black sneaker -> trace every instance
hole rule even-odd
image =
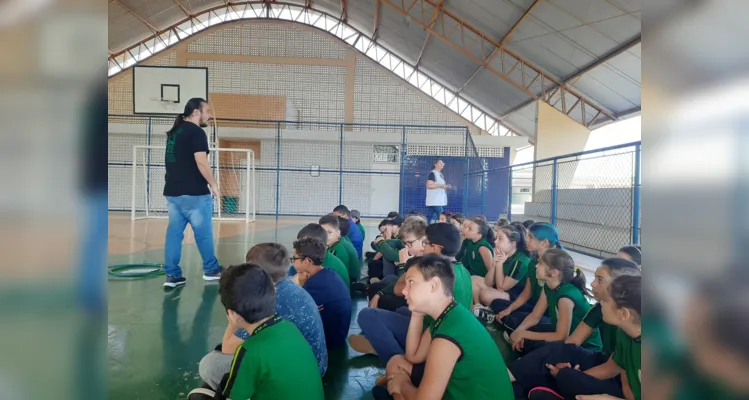
[[[192,390],[188,395],[187,398],[189,400],[213,400],[216,394],[215,391],[210,388],[203,387]]]
[[[353,284],[352,282],[350,287],[352,292],[356,292],[365,293],[369,286],[366,283],[362,282],[354,282]]]
[[[167,274],[166,279],[166,280],[163,286],[166,287],[173,288],[184,285],[186,282],[186,278],[182,277],[176,277],[168,275]]]
[[[214,281],[219,280],[223,271],[223,267],[219,267],[215,272],[209,273],[204,273],[202,278],[206,281]]]

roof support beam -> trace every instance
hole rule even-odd
[[[604,55],[596,61],[592,63],[587,65],[572,75],[563,79],[566,81],[570,81],[581,76],[595,68],[607,62],[613,58],[627,51],[633,47],[641,42],[641,34],[638,34],[636,37]]]
[[[564,78],[560,84],[565,87],[573,84],[581,77],[588,72],[607,62],[613,58],[627,51],[641,42],[641,35],[636,35],[638,36],[611,51],[572,74]],[[532,99],[514,108],[501,117],[500,116],[500,121],[517,111],[523,108],[534,101],[536,99]],[[559,86],[556,86],[546,95],[549,102],[557,93],[559,89]],[[554,104],[558,103],[559,99],[554,103]],[[615,119],[619,119],[617,115]]]
[[[376,0],[375,3],[375,9],[374,26],[373,30],[372,41],[376,41],[378,37],[380,24],[381,7],[380,0]]]
[[[117,2],[125,8],[130,13],[134,16],[145,25],[155,34],[159,32],[159,30],[155,27],[143,17],[136,12],[128,5],[121,0],[117,0],[114,2]]]
[[[490,63],[496,56],[500,48],[504,47],[509,39],[523,20],[529,15],[530,15],[534,8],[539,4],[541,0],[535,0],[532,4],[516,22],[500,41],[500,47],[495,48],[490,55],[486,61],[486,63]],[[467,81],[460,87],[456,93],[460,94],[465,87],[470,83],[482,68],[482,66],[479,66]]]
[[[430,18],[428,26],[432,28],[437,20],[440,14],[444,9],[445,0],[441,0],[437,8],[435,8]],[[430,38],[431,32],[427,31],[427,34],[424,41],[418,57],[415,64],[415,68],[419,66],[423,56],[425,49]]]
[[[180,0],[173,0],[179,7],[182,11],[187,17],[191,17],[191,13],[178,1]]]
[[[448,10],[443,9],[441,15],[441,23],[430,27],[429,22],[411,15],[412,22],[417,24],[430,33],[462,53],[466,57],[483,66],[487,70],[503,79],[530,97],[547,102],[546,92],[552,87],[560,85],[558,79],[545,72],[539,67],[529,62],[515,53],[505,48],[488,35],[482,32]],[[614,120],[613,114],[592,102],[573,89],[561,87],[560,91],[563,96],[570,97],[571,102],[581,98],[579,112],[574,112],[569,115],[581,124],[587,127],[593,122],[584,111],[587,107],[594,112],[599,111],[609,119]],[[403,15],[409,15],[407,9],[391,0],[380,1]],[[498,49],[496,57],[501,57],[502,62],[499,67],[491,66],[487,59],[493,49]],[[422,10],[436,8],[440,5],[433,0],[416,0],[420,5]],[[563,101],[559,110],[565,113],[571,110],[567,107],[567,102]],[[514,66],[509,73],[507,66],[521,64],[516,72]],[[532,79],[530,84],[526,84],[528,77]],[[458,41],[452,38],[459,35]],[[444,26],[450,27],[448,32]],[[478,42],[478,49],[474,48]]]
[[[347,1],[348,0],[341,0],[341,16],[340,20],[344,22],[347,22],[348,20]]]

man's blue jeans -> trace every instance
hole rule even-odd
[[[209,195],[167,197],[169,222],[167,229],[165,243],[165,274],[175,277],[182,277],[182,272],[179,266],[185,229],[187,224],[191,225],[199,252],[203,261],[203,273],[212,273],[217,271],[220,267],[216,258],[214,250],[212,225],[213,205],[213,198]]]

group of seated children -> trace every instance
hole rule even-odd
[[[328,350],[347,344],[358,353],[377,355],[386,372],[371,390],[375,399],[414,399],[418,398],[477,399],[527,397],[531,399],[613,399],[640,400],[640,247],[622,247],[617,257],[603,260],[588,291],[585,276],[561,245],[557,228],[547,223],[498,221],[493,227],[484,217],[467,218],[444,211],[437,223],[429,224],[424,216],[415,213],[403,218],[394,212],[379,224],[380,234],[371,243],[373,251],[366,254],[367,275],[360,281],[363,234],[359,213],[340,205],[316,224],[308,224],[299,232],[291,254],[282,244],[264,243],[254,246],[247,254],[246,263],[225,271],[220,282],[221,299],[227,311],[227,328],[221,343],[200,361],[199,371],[205,385],[187,396],[192,400],[205,399],[324,398],[321,380],[327,369]],[[484,323],[498,325],[512,349],[523,356],[507,365]],[[351,318],[351,292],[366,292],[370,304],[355,316],[362,333],[348,335]],[[296,379],[291,386],[285,377],[291,368]]]
[[[348,236],[350,226],[357,223],[346,217],[329,214],[320,219],[320,224],[308,224],[299,231],[291,254],[284,245],[276,243],[263,243],[253,246],[247,253],[244,264],[229,268],[222,276],[220,283],[221,300],[227,311],[227,326],[222,342],[199,362],[199,374],[204,383],[203,387],[194,390],[188,395],[189,400],[212,399],[260,399],[293,398],[324,399],[321,378],[327,370],[328,350],[345,345],[351,319],[350,276],[360,270],[359,257]],[[294,369],[295,385],[290,385],[282,377],[292,365]],[[349,212],[344,206],[338,206],[337,212]],[[284,371],[280,376],[268,371]],[[361,229],[353,227],[361,236]],[[318,367],[310,370],[309,365]],[[304,350],[300,351],[300,342]]]
[[[410,216],[401,222],[396,218],[383,221],[373,247],[377,252],[368,258],[370,267],[382,259],[382,269],[370,268],[368,279],[362,285],[370,298],[369,307],[360,311],[357,320],[362,332],[348,337],[351,348],[361,353],[377,355],[386,368],[386,375],[377,381],[372,393],[376,399],[451,398],[502,398],[529,397],[533,399],[640,399],[640,277],[641,249],[636,246],[624,246],[615,257],[604,260],[596,272],[591,292],[587,287],[585,276],[561,245],[557,228],[547,223],[500,221],[493,227],[482,217],[468,218],[444,212],[437,223],[427,226],[424,217]],[[498,324],[511,348],[523,357],[507,365],[481,322]]]

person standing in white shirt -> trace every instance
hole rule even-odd
[[[441,159],[436,159],[433,165],[434,169],[428,174],[426,186],[427,187],[426,200],[426,205],[429,209],[427,216],[428,221],[430,224],[436,222],[447,204],[447,196],[446,189],[451,188],[451,184],[447,184],[441,171],[444,168],[445,164]]]

